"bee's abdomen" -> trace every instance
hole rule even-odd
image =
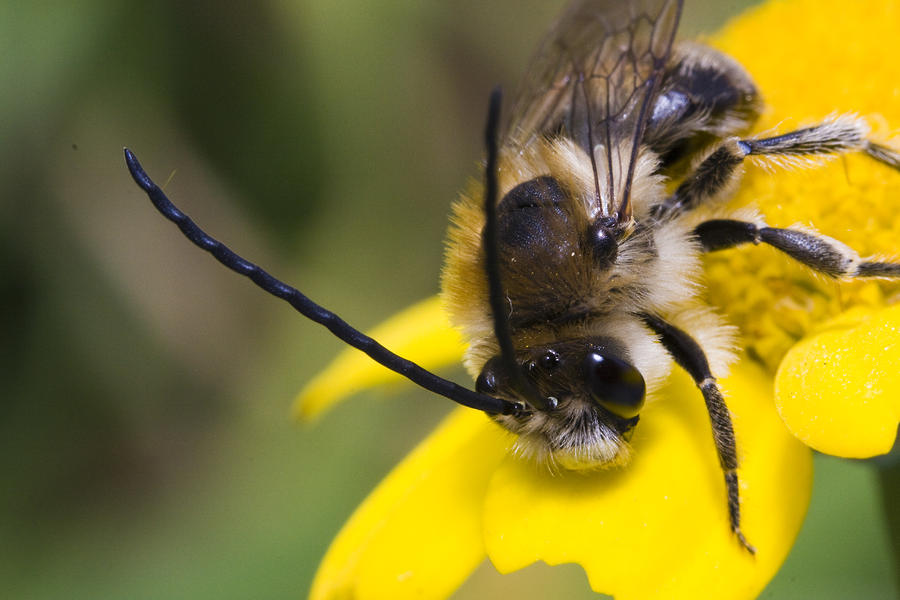
[[[655,100],[643,141],[660,156],[663,170],[682,169],[688,166],[697,153],[715,140],[744,131],[757,117],[761,109],[761,102],[755,85],[742,66],[729,57],[711,48],[696,43],[684,42],[676,47],[672,61],[666,70],[659,94]]]

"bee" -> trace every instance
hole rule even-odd
[[[728,326],[700,301],[701,255],[746,244],[766,244],[822,274],[833,278],[900,277],[900,263],[862,258],[845,244],[809,229],[771,227],[754,211],[725,212],[724,204],[749,157],[787,162],[859,152],[900,171],[900,153],[870,140],[864,120],[843,115],[775,137],[745,137],[763,108],[761,96],[747,72],[736,61],[709,47],[676,38],[683,0],[575,0],[563,11],[539,47],[505,120],[501,119],[501,94],[493,93],[488,114],[484,184],[473,184],[454,205],[441,287],[452,319],[470,341],[464,363],[475,379],[475,391],[450,382],[393,353],[337,316],[212,238],[170,202],[127,148],[124,155],[132,176],[160,212],[198,246],[348,343],[424,388],[484,413],[517,436],[514,451],[571,471],[626,464],[632,451],[629,443],[646,400],[657,392],[675,363],[691,376],[706,406],[725,484],[731,531],[746,551],[755,552],[741,531],[737,442],[725,399],[717,381],[731,360]]]

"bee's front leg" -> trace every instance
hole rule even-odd
[[[748,542],[740,529],[740,505],[737,469],[738,465],[735,436],[729,411],[716,380],[712,375],[706,355],[698,343],[687,333],[655,315],[645,314],[640,318],[660,337],[660,341],[676,362],[687,371],[701,391],[710,417],[716,449],[725,478],[730,525],[732,530],[743,547],[753,555],[757,551]]]

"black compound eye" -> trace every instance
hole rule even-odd
[[[593,350],[587,354],[584,361],[585,377],[594,400],[616,416],[626,419],[631,419],[638,415],[644,403],[645,391],[645,382],[639,371],[631,364],[615,356],[602,354]]]
[[[486,366],[479,375],[476,380],[476,391],[479,393],[491,395],[497,392],[498,385],[496,375],[490,368]]]

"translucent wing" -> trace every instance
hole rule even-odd
[[[575,0],[554,25],[533,59],[518,95],[505,130],[505,145],[523,148],[540,136],[561,134],[571,138],[589,154],[593,163],[599,212],[623,222],[631,219],[630,187],[637,151],[663,71],[670,54],[682,7],[682,0]]]

